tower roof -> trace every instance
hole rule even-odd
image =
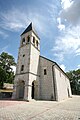
[[[38,36],[38,35],[34,28],[32,24],[32,21],[29,25],[24,31],[21,35],[21,36],[26,33],[32,30],[36,36],[40,39]]]

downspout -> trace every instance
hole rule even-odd
[[[53,86],[54,92],[54,96],[53,100],[56,101],[57,101],[57,88],[56,84],[55,71],[54,70],[55,62],[53,66],[52,64],[52,70],[53,82]]]

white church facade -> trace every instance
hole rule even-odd
[[[67,97],[71,97],[71,91],[69,79],[66,75],[64,71],[61,69],[57,63],[46,58],[42,56],[40,56],[40,39],[36,32],[35,31],[33,27],[32,22],[25,30],[21,35],[20,47],[19,48],[18,59],[17,64],[16,73],[14,81],[14,90],[12,98],[15,99],[20,99],[29,100],[33,99],[40,100],[48,100],[59,101],[69,98]]]

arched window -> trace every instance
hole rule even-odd
[[[44,69],[44,75],[47,75],[47,71],[48,70]]]
[[[36,41],[36,45],[38,48],[38,41]]]
[[[22,39],[22,44],[25,44],[25,38]]]
[[[24,69],[24,65],[21,66],[21,71],[25,70]]]
[[[30,40],[30,36],[27,37],[27,41],[29,44]]]
[[[33,42],[35,45],[35,37],[33,37]]]
[[[23,54],[23,57],[25,57],[25,54]]]

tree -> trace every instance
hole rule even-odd
[[[8,83],[12,83],[14,78],[14,72],[12,70],[11,66],[15,65],[13,66],[17,65],[16,64],[13,56],[8,54],[9,53],[2,52],[2,54],[0,56],[0,88],[4,87],[3,86],[4,81],[5,82]]]
[[[79,82],[80,78],[80,69],[76,70],[70,71],[66,73],[70,80],[71,87],[72,91],[72,94],[80,94],[80,80]]]
[[[1,65],[0,68],[0,88],[2,88],[3,84],[3,83],[6,79],[6,74],[4,70],[5,69],[2,69]]]

